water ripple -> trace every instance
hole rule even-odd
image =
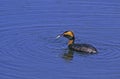
[[[54,79],[58,78],[59,79],[72,78],[70,79],[76,78],[81,79],[79,78],[88,79],[90,78],[95,79],[99,78],[108,79],[120,79],[115,76],[119,76],[120,69],[119,65],[120,57],[119,49],[120,51],[119,32],[120,32],[119,28],[120,22],[119,23],[120,11],[120,6],[119,1],[89,1],[79,0],[81,1],[75,0],[54,0],[50,1],[32,0],[22,0],[18,2],[16,1],[2,0],[0,4],[0,12],[1,10],[0,16],[1,20],[0,21],[0,73],[0,79],[50,79],[48,78]],[[90,55],[82,55],[75,52],[74,55],[70,53],[68,57],[74,57],[70,59],[71,63],[64,62],[65,56],[68,55],[67,44],[67,40],[63,38],[56,40],[55,37],[66,30],[74,30],[76,37],[76,42],[82,42],[89,43],[95,46],[99,50],[98,54]],[[60,56],[58,55],[62,55],[62,57]]]
[[[90,55],[90,59],[97,60],[95,61],[108,62],[109,61],[110,62],[119,61],[120,60],[120,56],[119,52],[120,48],[119,49],[120,46],[116,45],[112,45],[111,43],[107,44],[102,43],[100,44],[99,45],[99,49],[98,47],[99,51],[98,54],[91,56]]]

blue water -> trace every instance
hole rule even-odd
[[[0,0],[0,79],[120,79],[120,23],[120,1],[118,0],[62,0]],[[87,43],[91,44],[97,48],[99,52],[98,54],[89,55],[85,54],[86,55],[75,52],[70,52],[67,48],[67,39],[63,38],[55,39],[55,36],[67,30],[73,30],[75,34],[77,43]]]

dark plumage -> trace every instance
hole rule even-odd
[[[69,49],[80,52],[92,53],[96,53],[97,52],[96,48],[89,44],[71,44],[67,46],[69,47]]]
[[[72,50],[80,52],[91,53],[97,53],[97,49],[93,46],[89,44],[76,44],[74,43],[75,39],[74,33],[71,31],[65,31],[64,33],[58,36],[58,37],[63,36],[67,38],[68,40],[69,38],[68,47],[71,51]]]

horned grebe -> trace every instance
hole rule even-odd
[[[62,36],[67,38],[68,40],[69,38],[68,47],[71,51],[72,50],[79,52],[92,53],[97,53],[97,49],[93,46],[89,44],[76,44],[74,43],[75,39],[74,33],[71,31],[65,31],[64,33],[57,36],[57,38],[61,37]]]

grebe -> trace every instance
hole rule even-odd
[[[79,52],[92,53],[97,53],[97,49],[93,46],[89,44],[76,44],[74,43],[75,39],[74,33],[71,31],[65,31],[64,33],[57,36],[56,38],[58,38],[62,36],[67,38],[68,40],[69,38],[68,47],[71,51],[72,50]]]

